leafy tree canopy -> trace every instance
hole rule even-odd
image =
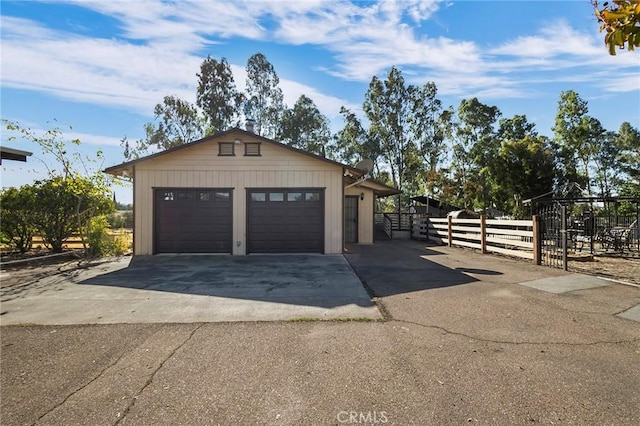
[[[635,187],[637,192],[640,192],[640,131],[632,126],[629,122],[624,122],[615,136],[615,145],[618,149],[618,154],[617,158],[621,171],[627,175],[629,185]]]
[[[363,126],[360,120],[356,114],[343,106],[340,111],[344,121],[344,127],[334,135],[335,147],[336,155],[346,164],[355,165],[360,161],[366,159],[371,159],[374,163],[374,169],[372,174],[375,179],[381,180],[381,171],[378,159],[381,155],[380,146],[375,137],[371,137]]]
[[[124,149],[124,156],[129,160],[138,158],[146,154],[150,148],[160,151],[166,150],[183,144],[192,142],[204,136],[206,119],[202,117],[196,107],[188,102],[175,96],[165,96],[162,103],[156,105],[154,109],[156,123],[147,123],[144,127],[146,137],[137,141],[132,147],[126,137],[120,142]]]
[[[59,252],[63,250],[64,241],[75,233],[80,232],[82,237],[86,236],[91,218],[112,212],[114,207],[110,198],[91,179],[78,175],[65,178],[60,176],[35,183],[34,188],[37,201],[37,207],[33,212],[35,225],[42,234],[43,239],[51,248],[53,252]]]
[[[2,206],[2,215],[27,217],[31,226],[41,233],[45,243],[51,247],[54,252],[62,252],[64,240],[76,232],[79,232],[84,244],[86,235],[92,218],[105,214],[113,210],[113,205],[109,189],[112,179],[100,171],[104,160],[101,150],[97,152],[95,158],[85,157],[71,149],[81,143],[76,139],[67,141],[60,129],[56,128],[40,133],[22,126],[16,122],[4,120],[7,130],[13,133],[9,140],[20,137],[38,145],[44,153],[54,158],[53,162],[43,161],[48,171],[48,178],[34,183],[33,187],[21,188],[20,193],[29,209],[28,214],[20,211],[25,208],[12,203]],[[28,201],[32,198],[36,201],[32,204]],[[98,167],[93,170],[91,164]]]
[[[33,187],[29,185],[25,185],[19,188],[7,188],[0,192],[0,207],[2,214],[2,224],[0,231],[2,242],[14,246],[20,253],[24,253],[30,249],[33,236],[36,230],[33,219],[34,213],[36,210],[36,195]]]
[[[578,93],[572,90],[560,92],[554,128],[554,142],[558,157],[558,169],[557,186],[562,187],[577,184],[581,187],[586,187],[588,180],[585,170],[579,170],[579,151],[586,153],[584,149],[587,145],[589,137],[588,120],[588,103],[580,97]],[[576,194],[564,194],[568,195],[578,195]]]
[[[238,111],[242,100],[242,96],[236,87],[232,71],[225,57],[219,61],[209,56],[202,62],[199,75],[198,73],[197,105],[202,109],[207,122],[207,135],[226,130],[230,127],[238,115]]]
[[[595,11],[595,15],[600,25],[600,31],[606,31],[604,42],[608,47],[610,55],[616,55],[616,47],[621,50],[626,48],[631,51],[640,46],[640,1],[636,0],[611,0],[611,2],[604,2],[600,10],[598,1],[592,2]]]
[[[280,117],[284,108],[282,91],[279,87],[279,78],[273,66],[262,53],[256,53],[249,58],[247,63],[246,94],[245,116],[250,119],[254,120],[256,125],[256,133],[263,136],[273,138],[279,133]]]
[[[301,95],[294,105],[292,109],[285,110],[283,114],[279,139],[286,144],[320,155],[324,155],[328,154],[331,137],[328,120],[319,110],[313,101],[304,95]]]

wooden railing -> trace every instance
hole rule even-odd
[[[485,251],[498,253],[534,260],[535,256],[534,249],[537,237],[534,224],[535,218],[530,220],[486,220]]]
[[[383,229],[386,234],[389,238],[394,238],[394,232],[400,230],[400,234],[397,232],[395,236],[402,235],[400,238],[408,238],[411,230],[411,213],[403,213],[391,212],[389,213],[376,213],[374,217],[375,219],[375,224],[378,229]]]
[[[393,224],[391,219],[385,215],[384,214],[383,221],[383,227],[384,231],[389,238],[393,238]]]
[[[477,249],[484,253],[493,252],[532,260],[536,261],[537,230],[535,224],[535,217],[530,220],[496,220],[483,217],[476,219],[435,218],[414,216],[412,224],[412,239],[430,240],[451,246],[462,246]]]
[[[418,240],[429,240],[429,224],[426,216],[418,215],[414,215],[411,221],[411,238]]]
[[[392,230],[403,231],[411,231],[411,213],[384,213],[384,218],[387,219],[391,222]]]

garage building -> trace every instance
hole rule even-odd
[[[106,169],[107,173],[132,180],[134,196],[134,255],[147,255],[165,253],[222,253],[238,255],[257,253],[342,253],[345,243],[372,244],[374,237],[374,198],[398,194],[400,190],[369,180],[364,171],[280,143],[241,129],[232,129],[200,140]]]

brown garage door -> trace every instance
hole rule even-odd
[[[248,190],[248,253],[324,253],[324,189],[299,189],[287,188],[285,189],[254,189]]]
[[[231,253],[232,245],[232,189],[178,189],[156,189],[155,194],[155,253]]]

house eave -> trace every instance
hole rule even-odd
[[[3,146],[0,146],[0,160],[9,160],[25,162],[27,161],[27,157],[32,155],[32,153],[27,151],[20,150]]]
[[[360,175],[362,171],[358,169],[324,157],[272,140],[256,134],[239,128],[233,128],[228,130],[211,135],[196,141],[185,144],[143,157],[104,169],[105,173],[116,175],[120,172],[125,171],[129,173],[133,171],[133,165],[166,155],[170,154],[174,152],[217,139],[233,134],[241,136],[247,136],[263,142],[269,143],[288,150],[328,163],[347,169],[352,173]]]
[[[351,176],[345,178],[345,186],[352,186],[365,188],[373,191],[376,196],[380,198],[396,195],[403,193],[403,191],[384,184],[368,178],[362,179],[363,175],[359,176]]]

